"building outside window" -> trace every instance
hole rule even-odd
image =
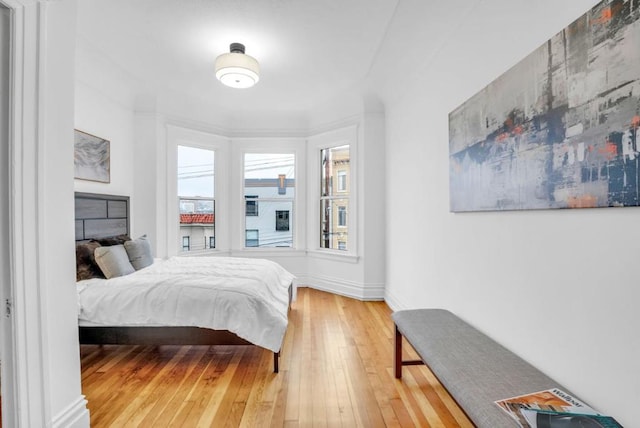
[[[344,230],[348,225],[348,213],[350,197],[349,185],[350,179],[350,152],[349,145],[321,149],[320,156],[321,163],[320,184],[320,248],[343,250],[348,251],[348,229]]]
[[[214,151],[188,146],[178,145],[178,152],[177,185],[178,195],[179,225],[181,241],[178,245],[179,251],[183,252],[215,248],[215,210],[214,177]]]
[[[258,202],[257,200],[258,196],[256,195],[245,195],[246,215],[247,216],[258,216]]]
[[[346,192],[347,190],[347,171],[343,170],[338,170],[337,173],[338,191],[341,192]]]
[[[276,211],[276,231],[288,231],[289,229],[289,211]]]
[[[345,206],[339,206],[338,209],[338,226],[341,227],[346,227],[347,225],[347,210]]]
[[[245,247],[259,247],[259,230],[253,229],[249,230],[245,230]]]
[[[244,153],[244,191],[246,208],[245,221],[245,231],[257,231],[256,238],[245,238],[245,247],[293,247],[293,209],[295,198],[295,155],[291,153],[278,154],[268,153]],[[255,201],[255,210],[249,206]],[[259,200],[259,211],[257,208]],[[274,216],[276,221],[274,226]]]

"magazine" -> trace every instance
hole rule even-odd
[[[624,428],[615,419],[609,416],[601,415],[585,414],[561,412],[551,412],[527,409],[522,409],[522,413],[525,419],[531,428]]]
[[[551,389],[496,401],[495,403],[512,417],[524,428],[532,428],[532,426],[526,419],[521,410],[532,410],[563,413],[570,413],[586,415],[598,415],[596,411],[571,395],[557,388]]]

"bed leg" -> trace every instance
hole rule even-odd
[[[279,360],[280,352],[274,352],[274,373],[279,373]]]

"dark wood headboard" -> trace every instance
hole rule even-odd
[[[129,196],[124,196],[75,192],[75,241],[82,241],[97,238],[109,237],[124,234],[129,234]]]

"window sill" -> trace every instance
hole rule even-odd
[[[220,251],[216,249],[205,249],[207,250],[202,250],[184,251],[178,252],[176,255],[180,257],[195,257],[202,256],[215,255],[219,255]]]
[[[250,248],[230,250],[229,253],[230,256],[259,257],[301,257],[305,256],[306,252],[304,250],[300,250],[288,247],[270,247],[266,248]]]
[[[338,250],[318,249],[313,250],[307,250],[307,254],[311,257],[322,259],[337,261],[355,264],[359,263],[360,256],[352,254],[342,251]]]

